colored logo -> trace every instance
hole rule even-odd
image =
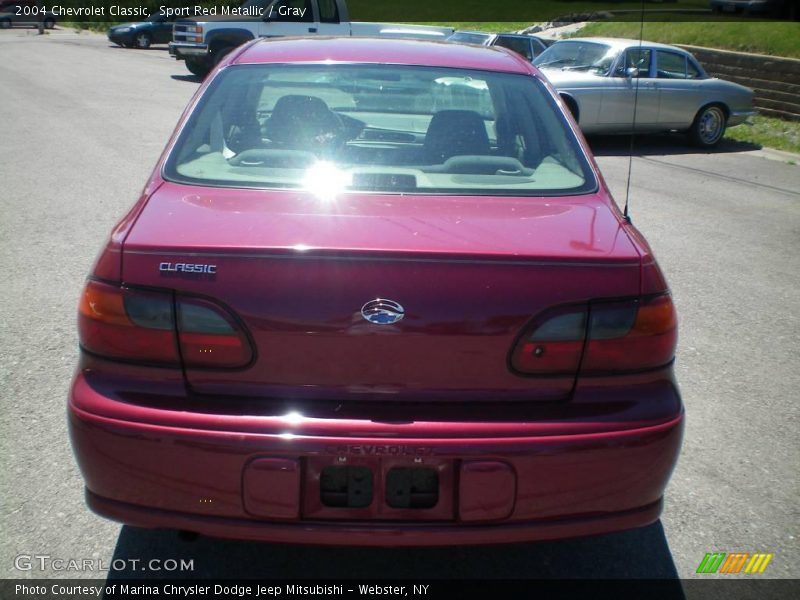
[[[404,318],[404,308],[398,303],[391,300],[379,298],[366,303],[361,309],[361,313],[364,319],[372,323],[379,325],[387,325],[395,323]]]
[[[710,574],[718,573],[723,574],[736,574],[740,573],[755,574],[759,574],[763,573],[773,557],[773,553],[756,553],[738,552],[730,553],[719,552],[715,553],[706,553],[695,573]]]

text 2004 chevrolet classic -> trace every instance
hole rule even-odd
[[[88,504],[99,514],[137,526],[174,528],[212,535],[298,543],[400,545],[495,543],[593,534],[648,524],[657,518],[682,438],[683,408],[673,375],[677,319],[666,283],[643,236],[620,215],[574,122],[534,66],[508,50],[413,41],[364,39],[289,39],[245,44],[222,62],[191,102],[136,205],[114,230],[89,277],[79,308],[81,356],[69,399],[70,437],[86,483]]]

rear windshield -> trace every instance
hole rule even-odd
[[[491,36],[487,34],[467,32],[456,32],[447,38],[447,42],[451,42],[469,44],[482,45],[488,42],[491,38]]]
[[[584,154],[544,85],[531,76],[455,69],[380,65],[282,65],[233,65],[220,73],[188,121],[166,164],[164,177],[183,183],[232,187],[286,188],[479,195],[558,195],[590,192],[597,186]]]

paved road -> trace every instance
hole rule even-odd
[[[198,85],[163,50],[135,51],[111,47],[101,36],[57,31],[41,37],[16,30],[0,32],[0,143],[2,284],[0,288],[0,395],[0,454],[2,462],[0,577],[54,576],[58,573],[14,570],[14,557],[23,553],[65,558],[194,558],[196,574],[281,576],[593,576],[690,577],[706,551],[768,551],[776,555],[767,573],[781,578],[800,577],[798,543],[798,388],[800,233],[800,168],[787,158],[769,159],[742,146],[728,146],[713,154],[696,154],[668,136],[638,139],[632,167],[631,204],[634,222],[647,234],[670,280],[681,316],[681,336],[677,369],[687,406],[688,424],[683,455],[668,491],[662,524],[631,532],[588,539],[498,548],[434,550],[330,550],[206,540],[188,543],[169,533],[126,529],[90,514],[83,504],[81,479],[72,457],[65,426],[65,397],[77,354],[75,327],[76,305],[82,282],[109,230],[136,197],[180,113]],[[628,162],[626,141],[616,138],[593,141],[603,173],[619,199],[624,194]],[[69,572],[69,577],[92,577],[93,572]]]

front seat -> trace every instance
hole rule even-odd
[[[490,155],[490,143],[483,118],[476,111],[462,110],[443,110],[434,114],[427,131],[423,148],[426,164],[439,164],[454,156],[465,155]]]
[[[343,141],[344,128],[337,114],[331,110],[323,100],[315,96],[297,95],[286,95],[278,99],[268,120],[265,125],[265,132],[274,145],[284,148],[314,152],[334,147]]]

